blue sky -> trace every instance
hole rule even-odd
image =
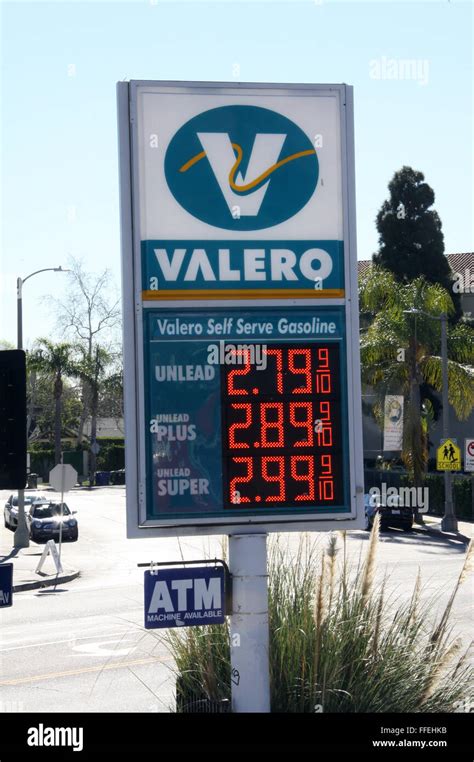
[[[387,185],[393,173],[405,163],[424,172],[436,195],[435,205],[442,219],[447,252],[472,251],[472,7],[469,2],[428,0],[424,2],[340,2],[336,0],[297,2],[180,2],[176,0],[138,0],[134,2],[2,2],[1,6],[2,58],[2,156],[1,171],[2,210],[0,338],[16,341],[15,279],[41,267],[66,265],[68,255],[81,256],[90,271],[109,266],[120,285],[120,258],[115,83],[124,79],[153,79],[294,82],[345,82],[355,86],[355,103],[358,257],[369,258],[378,245],[374,218],[387,193]],[[52,335],[54,320],[41,298],[43,294],[63,295],[67,276],[43,273],[25,285],[24,333],[27,345],[38,335]],[[420,77],[401,80],[373,79],[374,60],[382,64],[384,58],[420,61]]]

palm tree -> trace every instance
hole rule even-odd
[[[428,426],[434,412],[430,390],[442,391],[442,361],[440,355],[440,324],[424,314],[410,315],[409,311],[415,308],[436,317],[444,313],[454,315],[454,305],[448,292],[438,284],[430,284],[422,276],[406,284],[399,283],[389,271],[373,265],[360,284],[359,294],[362,316],[368,318],[369,325],[361,334],[361,360],[363,381],[374,388],[378,398],[374,410],[377,420],[382,420],[385,394],[403,394],[407,402],[405,411],[402,458],[409,471],[415,486],[421,486],[428,459]],[[474,407],[474,331],[466,322],[448,326],[448,367],[449,401],[459,420],[468,418]]]
[[[82,354],[81,360],[78,365],[78,373],[82,381],[86,392],[91,418],[91,435],[90,440],[92,445],[96,444],[97,430],[97,422],[100,394],[101,389],[106,377],[106,371],[113,358],[111,353],[103,347],[97,344],[92,347],[91,353],[83,346],[77,347]],[[91,449],[90,458],[90,485],[92,486],[95,477],[96,465],[96,454]]]
[[[29,358],[29,370],[40,372],[51,376],[53,381],[53,391],[55,403],[54,440],[55,458],[55,464],[59,463],[61,459],[62,410],[63,377],[78,375],[78,368],[73,356],[74,348],[71,344],[63,342],[56,344],[45,338],[41,338],[37,342],[38,346],[34,349]]]

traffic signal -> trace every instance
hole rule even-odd
[[[0,354],[0,489],[23,489],[26,485],[27,474],[26,469],[27,440],[26,427],[27,423],[26,414],[26,369],[25,352],[21,350],[2,350]]]

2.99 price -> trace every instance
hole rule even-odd
[[[296,455],[244,456],[230,458],[229,502],[235,505],[250,503],[300,503],[313,504],[317,502],[334,501],[334,480],[332,454],[321,455]]]

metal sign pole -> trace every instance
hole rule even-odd
[[[270,713],[269,644],[268,598],[268,586],[266,534],[229,535],[229,564],[233,582],[233,607],[230,621],[232,710],[237,713],[248,712]]]
[[[61,480],[61,492],[60,515],[59,540],[59,563],[61,563],[62,534],[63,526],[63,507],[65,484],[65,471],[62,467]],[[61,453],[61,466],[64,466],[63,457],[63,453]]]
[[[443,439],[449,438],[449,390],[447,336],[447,313],[441,314],[441,344],[442,366],[442,394],[443,416]],[[444,514],[441,524],[443,531],[450,532],[458,532],[458,527],[457,520],[454,509],[452,494],[452,480],[451,471],[446,469],[444,472],[444,481],[445,489]]]
[[[18,489],[18,503],[17,526],[14,535],[14,546],[17,548],[25,548],[29,547],[29,530],[26,522],[24,497],[25,493],[24,489]],[[22,289],[23,281],[21,277],[17,277],[17,348],[22,350],[23,344],[22,309]]]

